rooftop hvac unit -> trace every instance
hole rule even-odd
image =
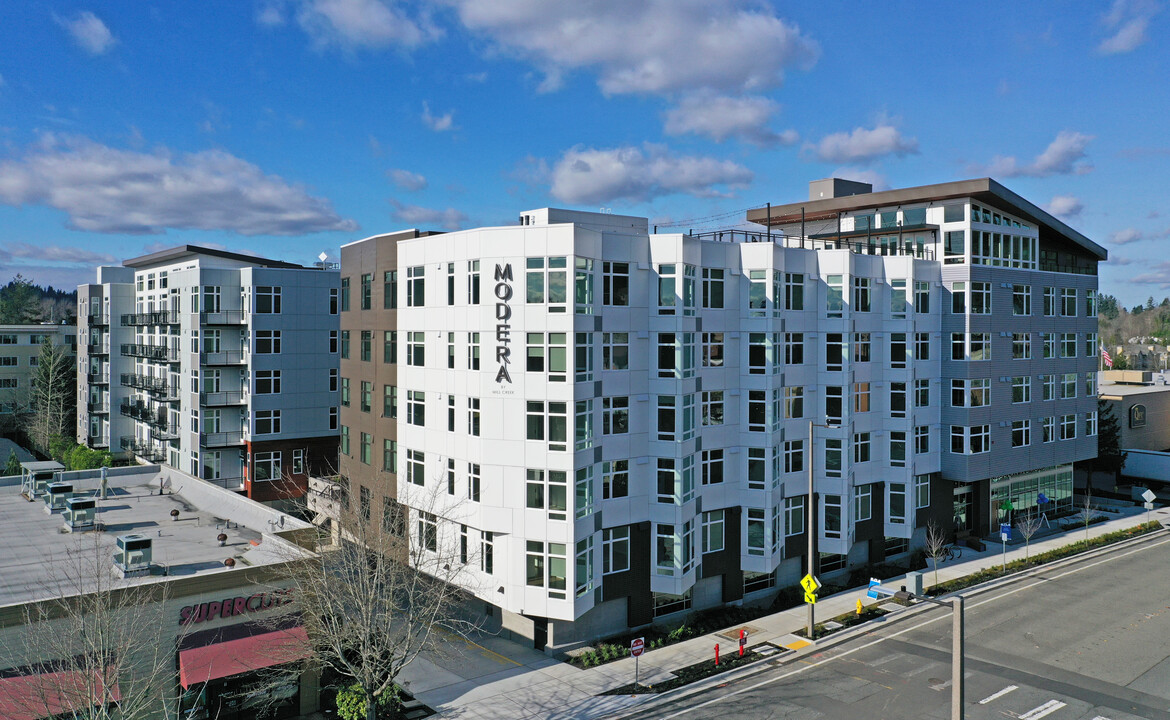
[[[75,532],[96,529],[96,499],[91,497],[71,497],[66,500],[64,512],[65,525],[71,532]]]
[[[65,509],[67,500],[73,497],[73,484],[64,482],[55,482],[49,484],[43,497],[45,504],[45,511],[50,514]]]
[[[145,574],[149,572],[152,559],[152,542],[150,537],[138,534],[117,536],[116,540],[118,551],[114,555],[114,564],[122,573],[124,577],[133,574]]]

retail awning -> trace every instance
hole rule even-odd
[[[290,628],[233,639],[204,646],[180,650],[180,681],[184,688],[194,684],[227,677],[305,659],[310,655],[307,633],[301,625]]]
[[[95,671],[93,679],[87,679],[87,673],[79,671],[63,671],[5,677],[0,677],[0,716],[8,720],[34,720],[87,709],[97,705],[103,705],[121,700],[119,685],[115,682],[107,687]]]

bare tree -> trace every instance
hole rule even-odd
[[[1085,539],[1087,542],[1089,535],[1089,527],[1092,522],[1098,515],[1097,509],[1092,503],[1091,488],[1086,488],[1086,493],[1083,501],[1079,506],[1074,516],[1080,524],[1083,524],[1085,531]]]
[[[427,489],[405,483],[398,500],[383,498],[378,509],[364,487],[355,499],[348,492],[333,520],[335,545],[321,546],[314,558],[290,563],[288,580],[294,586],[309,645],[308,652],[317,664],[343,677],[347,686],[357,685],[365,699],[366,718],[374,720],[381,697],[398,692],[394,680],[421,652],[436,650],[441,635],[464,635],[475,626],[462,618],[461,605],[469,598],[462,588],[474,583],[478,562],[459,518],[460,503],[439,490],[440,482]]]
[[[1030,540],[1038,531],[1042,525],[1042,521],[1041,517],[1033,512],[1029,512],[1018,516],[1015,524],[1015,528],[1025,540],[1026,554],[1026,562],[1030,560]]]
[[[935,520],[928,521],[925,545],[926,555],[932,559],[934,567],[934,584],[938,585],[938,566],[945,555],[949,545],[949,534]]]
[[[50,449],[50,444],[56,437],[72,435],[76,420],[76,369],[63,346],[53,344],[47,335],[42,342],[34,382],[30,391],[30,402],[33,413],[29,427],[30,437],[39,450],[47,454]]]
[[[54,563],[55,579],[41,588],[46,599],[26,605],[13,620],[21,624],[12,641],[0,646],[0,658],[26,672],[21,681],[0,687],[0,705],[16,709],[29,718],[64,715],[96,719],[140,720],[173,717],[177,707],[173,680],[178,634],[163,612],[167,596],[166,583],[137,583],[114,576],[108,547],[101,545],[96,534],[82,538]]]

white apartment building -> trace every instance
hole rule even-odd
[[[30,409],[32,382],[37,373],[37,363],[40,357],[42,341],[47,337],[55,345],[62,345],[70,359],[76,354],[77,326],[44,323],[40,324],[0,324],[0,415],[24,412]]]
[[[304,495],[310,473],[327,473],[336,467],[337,430],[338,272],[188,245],[128,260],[120,267],[98,267],[96,284],[79,286],[79,335],[86,338],[80,353],[78,442],[129,452],[147,461],[165,464],[265,502]]]
[[[749,212],[759,231],[658,234],[641,218],[543,208],[522,214],[519,225],[423,236],[416,232],[370,238],[342,249],[342,287],[351,275],[383,294],[362,307],[394,308],[379,358],[397,371],[382,393],[381,415],[392,420],[393,437],[363,419],[376,403],[342,408],[342,464],[351,491],[370,507],[382,476],[406,506],[416,498],[447,497],[438,507],[414,508],[408,526],[413,543],[455,546],[480,572],[470,591],[500,612],[502,626],[558,649],[679,612],[754,598],[807,572],[808,481],[814,478],[817,503],[812,509],[818,552],[812,567],[824,575],[895,557],[920,544],[931,519],[975,540],[991,533],[1006,498],[1021,512],[1045,492],[1052,512],[1071,507],[1072,462],[1095,455],[1096,264],[1103,249],[993,181],[987,179],[881,193],[843,182],[813,183],[814,201]],[[390,244],[396,254],[391,271],[367,249]],[[369,324],[345,312],[341,330]],[[395,513],[395,497],[383,495],[386,517]],[[351,439],[354,424],[375,428]]]

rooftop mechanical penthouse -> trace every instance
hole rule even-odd
[[[479,572],[471,590],[505,629],[531,637],[537,646],[561,648],[677,613],[758,597],[795,582],[808,570],[806,534],[812,512],[818,549],[812,568],[825,575],[903,555],[921,544],[931,519],[963,537],[987,535],[1011,513],[1032,509],[1043,491],[1049,515],[1072,509],[1072,463],[1096,454],[1097,264],[1107,256],[1102,248],[993,180],[983,179],[875,193],[866,185],[833,179],[811,183],[811,200],[751,210],[746,218],[759,228],[698,234],[651,232],[644,218],[544,208],[521,214],[519,225],[443,233],[408,231],[368,238],[342,248],[341,472],[373,522],[390,522],[422,489],[448,498],[439,510],[413,508],[404,529],[414,543],[455,546]],[[816,484],[815,508],[806,503],[810,470]]]

